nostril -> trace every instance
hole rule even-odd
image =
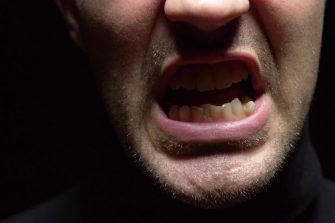
[[[240,16],[249,11],[249,0],[166,0],[164,8],[167,19],[173,22],[185,22],[189,23],[198,28],[205,31],[212,31],[217,29],[226,24],[232,20]]]

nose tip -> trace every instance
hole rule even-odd
[[[173,22],[185,22],[190,24],[204,31],[211,31],[215,30],[224,25],[230,21],[236,18],[249,11],[249,0],[166,0],[164,7],[165,14],[168,19]]]

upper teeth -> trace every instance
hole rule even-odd
[[[218,64],[214,65],[198,65],[190,67],[185,67],[181,69],[178,73],[172,80],[169,86],[172,90],[176,90],[182,88],[185,90],[194,90],[196,89],[200,92],[209,91],[217,89],[220,90],[225,88],[229,88],[233,83],[237,83],[248,78],[248,73],[247,69],[243,63],[234,61],[234,62]]]

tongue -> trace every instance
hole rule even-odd
[[[199,106],[205,104],[222,105],[226,103],[231,102],[234,98],[238,98],[243,99],[244,95],[253,98],[252,91],[250,87],[246,81],[243,81],[238,83],[234,84],[229,88],[221,90],[215,90],[204,92],[200,92],[196,90],[188,91],[184,90],[169,91],[166,95],[164,101],[168,104],[175,104],[180,106],[184,105],[193,106]]]

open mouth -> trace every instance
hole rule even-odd
[[[241,120],[251,115],[254,111],[256,106],[255,101],[259,95],[254,89],[250,75],[247,66],[241,61],[226,61],[221,63],[211,64],[199,64],[185,65],[178,69],[169,82],[167,89],[164,94],[160,103],[167,117],[172,120],[184,122],[202,123],[211,122],[229,122]]]
[[[246,54],[227,55],[223,58],[219,56],[192,59],[187,58],[182,60],[178,58],[167,63],[163,70],[164,75],[161,83],[158,87],[157,101],[153,105],[152,112],[153,122],[160,132],[159,137],[163,135],[169,139],[177,142],[189,144],[211,144],[231,142],[238,140],[249,138],[258,134],[264,134],[268,131],[267,124],[270,119],[271,111],[271,96],[267,93],[265,82],[261,77],[259,69],[260,66],[256,56],[245,53]],[[152,128],[148,128],[151,134],[158,134]]]

